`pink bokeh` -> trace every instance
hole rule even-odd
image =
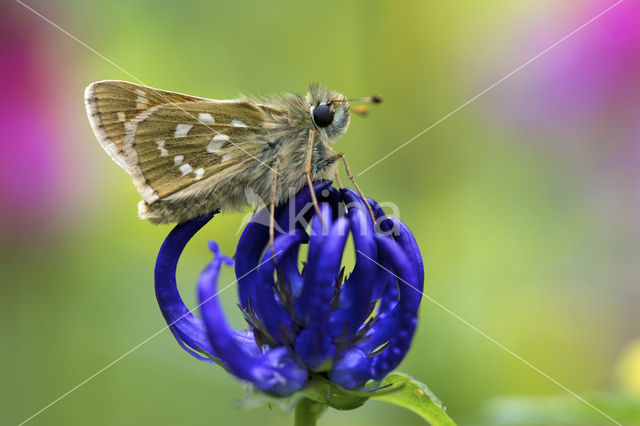
[[[57,52],[51,52],[52,29],[41,20],[18,6],[5,4],[0,9],[4,19],[0,31],[0,121],[2,153],[0,157],[0,234],[5,242],[18,240],[29,241],[35,233],[45,230],[51,230],[61,224],[60,220],[68,208],[65,194],[74,193],[72,156],[66,155],[70,148],[68,133],[64,127],[69,125],[65,88],[60,83],[63,70],[51,58],[56,58]]]
[[[582,192],[592,209],[604,218],[615,218],[629,230],[640,234],[637,218],[640,209],[640,1],[625,1],[590,23],[520,71],[517,76],[506,81],[496,95],[492,97],[491,120],[514,136],[514,141],[530,143],[556,157],[570,179],[576,181],[576,190]],[[529,39],[525,42],[528,60],[613,5],[613,1],[585,0],[554,6],[550,16],[530,27],[535,19],[523,16],[516,24]]]
[[[506,118],[522,125],[543,129],[589,124],[589,120],[597,120],[591,125],[600,125],[631,108],[637,108],[640,102],[640,1],[623,2],[580,30],[527,67],[518,78],[519,84],[509,85],[509,91],[501,101],[504,107],[502,112]],[[611,6],[611,1],[585,1],[576,2],[561,11],[562,15],[554,24],[541,26],[539,32],[531,36],[532,56]],[[555,39],[551,40],[549,34],[554,34]]]

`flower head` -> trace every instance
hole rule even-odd
[[[246,331],[233,331],[226,319],[218,299],[217,279],[222,264],[232,265],[232,260],[222,255],[214,241],[208,245],[215,255],[200,277],[198,287],[201,319],[192,314],[183,303],[176,287],[175,272],[178,258],[189,239],[210,220],[213,214],[176,226],[163,243],[156,265],[156,294],[161,311],[180,345],[198,359],[218,363],[239,379],[253,383],[259,389],[275,395],[290,395],[302,389],[320,376],[345,389],[361,388],[368,380],[379,381],[400,363],[408,351],[416,327],[424,274],[421,257],[416,242],[408,228],[398,219],[387,217],[376,203],[369,199],[376,217],[375,224],[365,204],[354,191],[344,188],[338,191],[328,181],[314,184],[323,220],[315,214],[308,189],[303,190],[290,202],[275,209],[276,234],[273,251],[269,245],[268,211],[259,212],[246,227],[239,241],[235,257],[239,303],[249,327]],[[340,264],[349,234],[353,240],[356,260],[353,270],[347,274]],[[308,245],[308,257],[301,269],[298,260],[302,245]]]

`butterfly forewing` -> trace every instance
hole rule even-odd
[[[146,110],[159,104],[199,101],[204,98],[195,97],[174,92],[153,89],[148,87],[120,81],[99,81],[88,86],[85,92],[85,101],[88,115],[94,131],[103,147],[121,167],[126,168],[127,160],[123,151],[123,143],[125,127],[125,123],[133,119]]]
[[[268,144],[264,131],[268,129],[270,120],[282,112],[269,106],[256,104],[245,100],[218,101],[171,92],[119,81],[101,81],[90,85],[86,90],[85,99],[90,120],[101,144],[120,166],[130,173],[139,192],[147,204],[173,194],[213,176],[222,179],[257,162],[260,154]],[[187,195],[193,197],[192,191]]]

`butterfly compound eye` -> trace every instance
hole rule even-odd
[[[314,109],[313,114],[313,119],[315,123],[318,127],[327,127],[333,122],[334,114],[333,108],[329,105],[325,104],[320,104]]]

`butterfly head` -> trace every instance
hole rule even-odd
[[[335,142],[341,135],[345,133],[349,125],[350,119],[350,108],[347,99],[344,95],[330,90],[318,85],[312,84],[309,89],[306,98],[311,120],[318,132],[330,143]]]

